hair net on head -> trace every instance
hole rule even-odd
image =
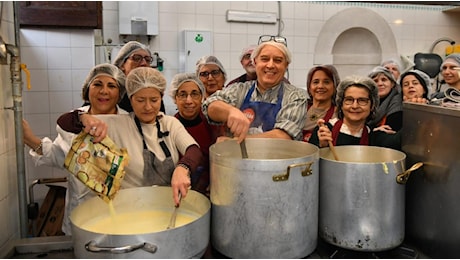
[[[410,70],[401,75],[400,84],[402,88],[403,86],[403,82],[404,78],[408,75],[414,75],[423,87],[425,91],[425,92],[423,95],[424,98],[428,98],[431,87],[431,80],[429,76],[424,72],[419,70]]]
[[[149,67],[139,67],[134,69],[130,72],[126,78],[126,88],[129,99],[133,94],[144,88],[156,88],[161,94],[163,96],[166,86],[166,81],[163,75],[157,70],[153,68]]]
[[[122,67],[128,57],[135,51],[139,49],[142,49],[146,51],[151,55],[151,51],[148,48],[148,47],[143,44],[136,41],[130,41],[127,43],[121,48],[113,62],[114,65],[120,68]]]
[[[268,42],[263,42],[256,47],[251,55],[252,62],[257,57],[262,49],[266,46],[272,46],[280,50],[284,55],[288,64],[290,64],[292,59],[292,55],[287,46],[282,43],[273,41],[266,41]]]
[[[389,70],[384,67],[380,66],[378,66],[374,68],[373,69],[369,74],[368,76],[372,79],[380,74],[384,74],[394,85],[398,85],[397,84],[396,80],[393,75]]]
[[[251,45],[249,46],[248,46],[242,49],[242,53],[241,51],[239,58],[239,61],[241,61],[246,54],[248,54],[252,53],[257,46],[258,45]]]
[[[225,70],[221,62],[214,56],[203,56],[197,61],[196,66],[196,74],[198,77],[200,69],[203,65],[207,65],[212,64],[217,65],[222,72],[223,72],[225,81],[227,79],[227,75]]]
[[[174,102],[176,102],[175,98],[178,90],[185,82],[191,82],[195,83],[198,87],[201,94],[202,94],[202,98],[204,98],[205,89],[203,84],[199,78],[193,73],[179,73],[174,76],[171,82],[170,87],[170,95]]]
[[[117,67],[113,65],[108,63],[103,63],[105,64],[100,64],[93,67],[87,76],[83,84],[82,89],[82,97],[84,101],[89,101],[89,88],[92,82],[97,76],[102,75],[106,75],[111,77],[116,81],[119,91],[120,101],[126,91],[125,86],[125,74]]]
[[[332,79],[335,90],[340,82],[340,78],[338,72],[334,66],[329,64],[325,64],[327,65],[319,65],[314,67],[309,70],[307,77],[307,85],[306,85],[309,96],[311,97],[310,91],[310,87],[313,75],[316,71],[323,71],[328,77]],[[332,97],[332,101],[335,105],[335,97],[336,91],[335,91],[333,96]]]
[[[368,90],[371,104],[370,114],[366,120],[367,122],[374,118],[378,107],[380,102],[378,92],[378,88],[375,82],[371,78],[367,77],[359,76],[355,75],[351,75],[343,79],[340,83],[337,89],[336,103],[338,108],[338,118],[342,120],[344,116],[342,108],[346,89],[353,86],[364,88]]]
[[[448,55],[446,58],[445,58],[443,63],[441,65],[441,70],[444,65],[448,63],[455,64],[455,65],[460,67],[460,54],[456,53]]]
[[[401,63],[401,62],[394,58],[393,58],[386,60],[381,63],[381,66],[384,67],[385,65],[392,64],[396,66],[399,71],[401,71],[402,68]]]

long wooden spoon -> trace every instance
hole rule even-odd
[[[339,161],[339,159],[337,153],[335,149],[335,147],[332,142],[332,141],[329,140],[328,143],[330,149],[333,154],[335,160],[338,161]],[[322,122],[320,125],[320,127],[324,125]]]

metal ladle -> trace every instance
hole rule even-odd
[[[170,220],[168,225],[166,229],[167,229],[167,230],[175,227],[177,215],[179,206],[180,206],[181,199],[182,197],[180,192],[179,194],[179,204],[176,206],[175,207]]]
[[[242,157],[243,159],[247,159],[248,157],[246,146],[245,141],[244,139],[240,144],[241,154],[242,152]]]

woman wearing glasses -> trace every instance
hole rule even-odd
[[[367,77],[353,76],[349,76],[342,80],[337,89],[337,94],[336,101],[338,109],[338,117],[325,122],[322,118],[318,120],[318,125],[313,132],[309,142],[320,147],[327,147],[330,140],[335,146],[346,145],[365,145],[385,147],[394,149],[401,150],[401,144],[400,131],[394,134],[378,129],[373,130],[368,126],[368,122],[373,119],[379,105],[378,87],[373,80]]]
[[[170,95],[177,106],[178,111],[175,115],[194,139],[197,141],[203,154],[203,159],[197,171],[191,175],[192,189],[196,190],[208,196],[209,176],[209,147],[216,142],[216,138],[224,134],[222,127],[217,125],[210,125],[201,111],[201,106],[205,92],[203,84],[198,78],[195,73],[181,73],[175,75],[170,85]]]
[[[150,49],[142,43],[135,41],[130,41],[122,47],[113,61],[113,64],[119,68],[126,74],[127,76],[132,69],[139,67],[150,67],[153,60]],[[133,111],[129,98],[125,95],[119,104],[121,108],[122,108],[129,112]],[[165,110],[164,104],[162,100],[161,107],[161,111],[164,112]]]
[[[257,80],[249,81],[242,83],[237,83],[214,94],[205,100],[203,104],[203,112],[210,122],[225,123],[233,136],[238,138],[238,142],[242,142],[248,134],[252,137],[279,138],[291,140],[301,140],[306,116],[306,94],[304,90],[283,82],[284,75],[291,61],[291,53],[283,43],[272,41],[268,41],[260,44],[252,53],[253,62],[256,68]]]
[[[202,82],[205,88],[205,99],[217,91],[223,89],[226,81],[227,75],[225,70],[223,66],[219,60],[214,56],[203,56],[197,61],[196,66],[196,74]]]

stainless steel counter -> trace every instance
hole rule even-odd
[[[3,258],[18,259],[30,259],[34,258],[55,259],[70,259],[74,258],[72,238],[69,236],[53,236],[49,237],[38,237],[21,239],[13,241],[11,250],[8,252],[6,254]]]

